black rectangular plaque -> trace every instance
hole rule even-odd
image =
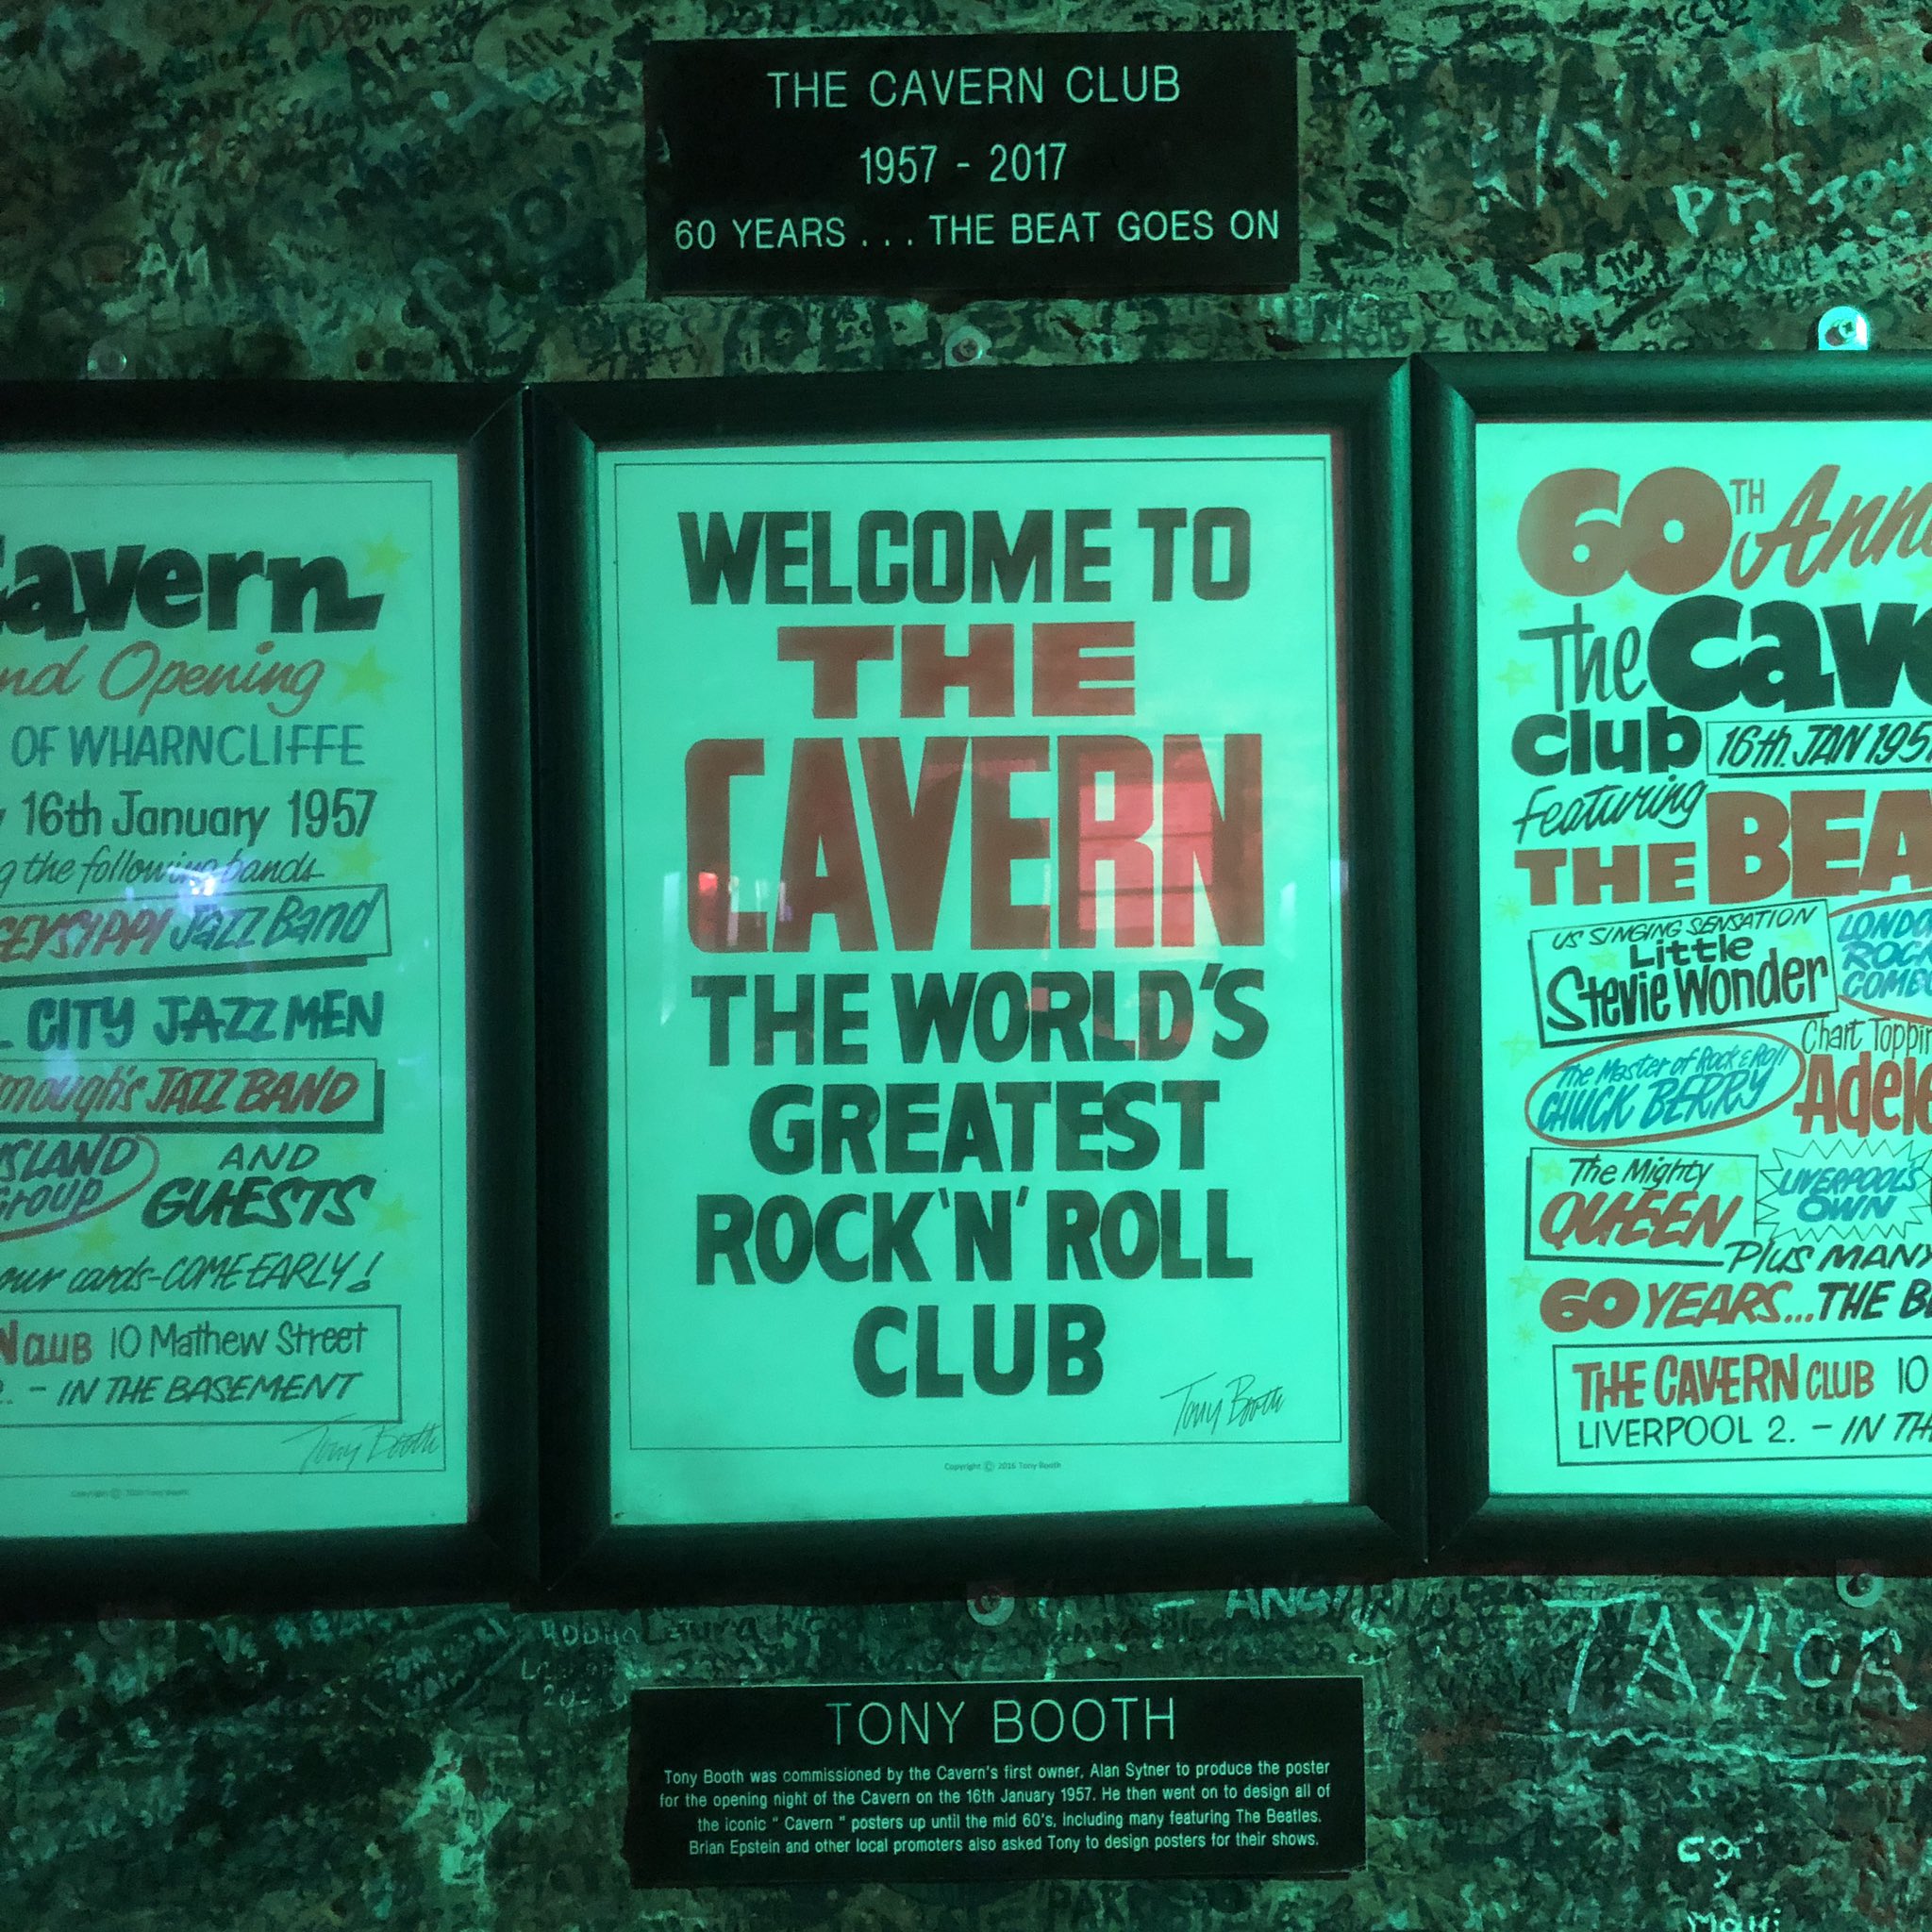
[[[1127,1679],[655,1690],[634,1695],[626,1856],[637,1886],[1001,1880],[1053,1876],[1268,1876],[1341,1872],[1363,1862],[1365,1822],[1362,1686],[1358,1677]]]
[[[1283,291],[1297,277],[1296,52],[1290,33],[1249,31],[653,42],[645,64],[647,267],[651,293],[1001,293]]]

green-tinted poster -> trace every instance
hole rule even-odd
[[[460,606],[454,458],[146,451],[8,455],[0,460],[0,1534],[132,1535],[461,1522],[466,1514],[466,1155]]]
[[[815,1520],[1346,1501],[1349,1485],[1333,450],[1326,436],[1254,434],[644,451],[607,456],[600,473],[610,990],[613,1513],[627,1523]]]
[[[1920,423],[1768,422],[1491,425],[1477,428],[1483,1029],[1491,1483],[1499,1493],[1923,1496],[1932,1461],[1932,440]]]

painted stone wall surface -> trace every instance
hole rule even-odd
[[[1894,1581],[1856,1607],[1828,1582],[1563,1579],[1208,1591],[1172,1596],[1018,1602],[1002,1617],[962,1603],[826,1612],[785,1608],[535,1616],[487,1608],[105,1624],[0,1641],[0,1866],[9,1927],[25,1932],[301,1932],[386,1926],[451,1932],[603,1932],[603,1928],[993,1932],[1219,1932],[1548,1927],[1554,1932],[1817,1932],[1924,1925],[1932,1893],[1924,1866],[1932,1823],[1924,1748],[1932,1724],[1932,1590]],[[632,1892],[620,1857],[629,1691],[646,1685],[1196,1674],[1359,1674],[1365,1682],[1369,1816],[1367,1865],[1347,1881],[1040,1884]]]
[[[25,0],[0,19],[0,375],[546,379],[930,367],[956,319],[985,330],[996,361],[1061,364],[1491,348],[1799,348],[1831,302],[1858,302],[1885,350],[1932,348],[1932,13],[1907,4],[1378,5],[1373,7],[866,5],[334,4],[334,0]],[[309,1932],[309,1928],[1617,1928],[1617,1932],[1910,1927],[1931,1920],[1932,1588],[1895,1581],[1847,1594],[1826,1581],[1516,1578],[1049,1602],[545,1617],[474,1608],[0,1632],[0,1924],[25,1932]],[[1294,26],[1306,54],[1304,279],[1289,295],[974,304],[958,316],[898,301],[654,302],[642,276],[639,62],[652,35],[1164,26]],[[1369,1863],[1348,1883],[632,1893],[619,1857],[627,1692],[648,1683],[1359,1672],[1368,1695]]]
[[[90,367],[159,376],[564,378],[927,366],[947,321],[918,304],[856,299],[766,304],[649,299],[642,270],[641,61],[653,35],[1291,26],[1306,55],[1304,280],[1287,297],[1174,297],[973,306],[1000,360],[1053,363],[1483,348],[1797,348],[1830,300],[1866,307],[1882,348],[1932,343],[1932,14],[1903,0],[1675,0],[1628,8],[1556,0],[1541,8],[1472,0],[1328,9],[1318,5],[837,4],[428,4],[403,0],[27,0],[0,18],[7,141],[0,158],[0,367],[14,375],[75,376]]]

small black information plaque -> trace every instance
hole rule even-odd
[[[1050,293],[1284,290],[1296,278],[1296,51],[1291,34],[1247,31],[653,42],[645,64],[647,267],[652,293]]]
[[[637,1886],[1001,1880],[1050,1876],[1267,1876],[1341,1872],[1363,1862],[1365,1824],[1363,1709],[1360,1679],[1269,1677],[866,1685],[647,1690],[634,1695],[626,1856]]]

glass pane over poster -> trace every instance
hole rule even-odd
[[[1932,1311],[1932,660],[1927,655],[1932,515],[1922,424],[1853,421],[1479,423],[1475,431],[1491,1483],[1496,1493],[1774,1497],[1923,1495],[1932,1440],[1926,1318]]]
[[[464,876],[458,458],[279,450],[8,451],[0,461],[4,816],[0,816],[0,1536],[76,1538],[460,1523],[468,1510]]]
[[[948,1517],[1350,1499],[1334,453],[1325,433],[967,439],[608,452],[599,458],[609,977],[612,1521],[638,1524]]]

